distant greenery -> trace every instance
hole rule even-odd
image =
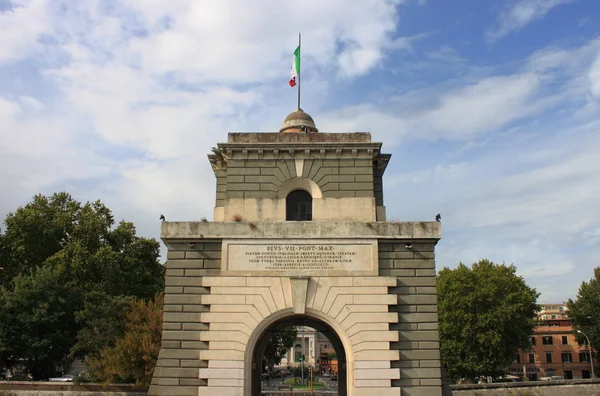
[[[600,317],[600,268],[595,268],[593,278],[586,282],[582,282],[575,300],[569,299],[567,303],[568,314],[572,321],[577,339],[580,344],[587,344],[585,337],[576,331],[579,330],[587,335],[594,350],[598,351],[600,344]]]
[[[280,331],[274,332],[270,340],[266,346],[263,355],[263,361],[265,366],[272,367],[280,362],[287,352],[292,347],[297,335],[297,328],[292,326],[284,329]]]
[[[152,302],[164,289],[164,268],[159,262],[159,243],[153,239],[138,237],[133,223],[123,221],[116,225],[111,211],[100,201],[81,203],[73,199],[69,194],[62,192],[50,196],[36,195],[33,201],[11,213],[5,219],[4,233],[0,235],[0,367],[12,367],[22,364],[35,380],[54,376],[67,367],[74,358],[98,359],[107,348],[116,347],[130,332],[132,316],[140,303],[152,307]],[[126,373],[117,377],[122,380],[144,381],[137,374]],[[147,320],[143,316],[135,320]]]
[[[289,385],[293,385],[295,390],[296,389],[307,389],[309,388],[308,381],[309,381],[307,377],[305,377],[305,381],[308,385],[301,385],[302,378],[300,377],[293,377],[287,379],[283,381],[284,384]],[[322,389],[326,388],[325,384],[317,380],[313,380],[313,389],[317,390],[318,389]]]
[[[445,268],[439,272],[437,283],[441,356],[447,370],[448,375],[454,382],[460,379],[484,376],[500,377],[505,374],[519,349],[527,349],[531,347],[529,338],[537,324],[536,313],[540,307],[536,303],[539,293],[527,285],[522,277],[516,275],[516,268],[512,265],[496,264],[488,260],[483,259],[468,267],[461,263],[456,269]]]

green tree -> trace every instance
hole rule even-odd
[[[98,201],[93,203],[82,204],[74,200],[69,194],[62,192],[49,197],[41,195],[36,195],[32,202],[8,215],[5,220],[5,231],[2,244],[7,251],[4,260],[5,281],[9,281],[3,285],[8,289],[12,287],[10,283],[15,276],[22,274],[26,275],[33,270],[43,265],[46,260],[56,254],[73,241],[78,241],[91,250],[95,250],[101,245],[114,221],[110,210]]]
[[[0,338],[1,352],[5,357],[5,363],[22,362],[29,373],[37,380],[53,376],[67,361],[67,356],[77,332],[77,327],[75,321],[75,313],[81,305],[79,293],[73,293],[73,285],[65,282],[58,273],[54,272],[49,268],[41,268],[30,276],[18,276],[14,282],[14,289],[10,292],[2,290],[0,317]]]
[[[281,360],[286,354],[288,350],[292,347],[297,336],[297,331],[296,327],[289,327],[280,331],[274,332],[270,340],[266,346],[263,355],[263,360],[267,366],[271,367],[274,365],[279,364]]]
[[[89,366],[94,377],[104,382],[134,382],[139,385],[149,385],[160,349],[162,332],[162,311],[164,296],[160,293],[154,301],[134,299],[130,304],[125,320],[125,332],[123,336],[117,338],[115,345],[102,348],[98,356],[88,355],[86,362]]]
[[[453,380],[483,376],[498,377],[504,375],[518,350],[530,348],[529,338],[537,323],[536,312],[540,309],[536,302],[539,293],[527,285],[522,277],[516,275],[515,265],[496,264],[484,259],[473,264],[470,268],[461,263],[456,269],[445,268],[439,272],[437,283],[439,318],[440,344],[441,355],[449,376]]]
[[[0,302],[0,317],[9,320],[3,325],[4,335],[0,334],[0,362],[10,366],[16,358],[32,360],[42,344],[23,343],[17,355],[9,335],[18,332],[20,326],[44,321],[37,313],[33,314],[34,299],[39,298],[38,304],[44,304],[46,296],[42,293],[24,293],[39,283],[53,277],[60,280],[60,285],[69,288],[69,301],[78,302],[71,304],[62,303],[51,307],[53,317],[70,318],[63,323],[70,327],[59,349],[51,343],[52,353],[47,353],[44,361],[53,360],[55,365],[59,365],[69,357],[81,357],[87,354],[98,354],[101,346],[114,345],[116,338],[124,333],[124,316],[129,298],[151,299],[164,288],[164,268],[159,261],[159,244],[156,240],[138,237],[133,223],[123,221],[115,227],[112,213],[101,201],[81,203],[73,199],[69,194],[62,192],[50,196],[36,195],[33,201],[6,216],[4,233],[0,235],[0,286],[2,298]],[[67,352],[63,346],[69,344]]]
[[[575,330],[580,330],[587,335],[592,345],[593,349],[597,350],[600,345],[600,321],[597,319],[600,318],[600,268],[594,268],[594,277],[587,282],[582,282],[575,300],[569,299],[567,303],[568,314],[574,326]],[[576,332],[577,339],[580,344],[588,343],[583,335]]]
[[[158,261],[160,244],[155,240],[137,237],[134,224],[122,221],[114,230],[114,219],[111,211],[99,201],[83,204],[75,200],[68,193],[62,192],[48,197],[36,194],[33,201],[11,213],[5,219],[5,233],[0,236],[0,258],[3,262],[2,285],[9,290],[13,287],[12,280],[18,275],[27,275],[37,268],[48,265],[64,273],[85,290],[100,290],[112,295],[130,295],[145,298],[152,298],[163,289],[164,268]]]
[[[102,348],[114,345],[117,339],[125,333],[126,327],[127,313],[130,308],[133,298],[128,296],[111,296],[102,292],[90,292],[85,294],[83,307],[76,314],[76,320],[80,329],[77,335],[77,339],[76,344],[70,349],[70,356],[74,358],[84,358],[87,356],[98,356]]]

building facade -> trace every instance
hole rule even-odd
[[[551,377],[560,377],[566,379],[574,379],[591,378],[590,354],[588,345],[579,345],[576,339],[574,331],[566,309],[566,304],[543,304],[539,315],[540,323],[536,328],[531,338],[532,346],[531,350],[518,352],[513,363],[508,370],[510,374],[533,381]]]
[[[163,222],[160,236],[168,248],[162,345],[149,393],[153,395],[204,396],[252,396],[261,394],[262,353],[273,332],[293,326],[306,326],[326,335],[338,360],[338,395],[343,396],[436,396],[442,393],[439,345],[434,250],[441,233],[440,222],[387,222],[383,199],[383,175],[391,156],[381,151],[382,143],[372,142],[370,133],[319,133],[312,118],[300,109],[287,116],[279,133],[230,133],[226,143],[219,143],[208,156],[216,178],[216,201],[213,221],[185,222]]]
[[[292,346],[280,363],[280,367],[296,367],[301,365],[315,367],[317,360],[317,351],[316,346],[317,334],[318,332],[314,329],[304,326],[297,326],[297,336]]]
[[[568,310],[566,304],[562,303],[563,304],[550,304],[544,303],[540,305],[543,307],[538,314],[538,319],[543,321],[547,320],[562,319],[569,319],[567,314]]]

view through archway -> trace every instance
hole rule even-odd
[[[267,395],[271,392],[277,393],[281,390],[288,390],[290,385],[297,390],[309,385],[309,369],[318,383],[323,384],[323,388],[315,389],[315,393],[325,391],[331,395],[347,396],[347,355],[341,340],[335,331],[327,324],[321,320],[303,315],[294,316],[279,320],[269,326],[260,336],[257,342],[252,355],[252,375],[251,382],[252,396]],[[273,348],[274,337],[279,341],[293,339],[280,362],[274,364],[265,358],[265,351]]]

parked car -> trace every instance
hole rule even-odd
[[[54,382],[72,382],[74,377],[73,375],[64,375],[61,377],[49,378],[49,381]]]

